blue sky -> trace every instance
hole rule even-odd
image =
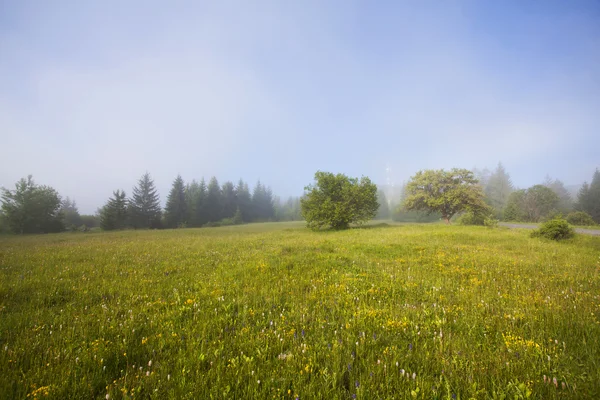
[[[259,179],[281,196],[299,195],[318,169],[367,177],[384,184],[388,165],[392,182],[401,183],[422,168],[493,167],[501,160],[517,186],[525,187],[542,182],[547,173],[569,185],[589,180],[600,163],[600,5],[595,1],[264,1],[240,2],[144,1],[56,1],[50,2],[28,1],[0,1],[0,186],[12,188],[15,181],[28,174],[76,200],[81,212],[93,212],[118,188],[128,192],[146,170],[152,174],[164,200],[177,173],[187,180],[215,175],[222,181],[244,179],[253,184]]]

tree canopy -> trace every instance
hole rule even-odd
[[[489,213],[489,209],[484,200],[483,192],[472,172],[468,170],[455,168],[449,171],[441,170],[425,170],[417,172],[406,185],[406,198],[403,205],[406,210],[424,211],[429,213],[439,212],[448,224],[451,218],[458,213],[469,211],[475,214]]]
[[[301,200],[301,210],[309,228],[318,229],[329,226],[335,229],[347,229],[351,223],[362,223],[374,218],[379,207],[377,200],[377,186],[371,182],[368,177],[356,178],[350,178],[343,174],[334,175],[334,173],[318,171],[315,175],[315,183],[305,188],[306,194]]]
[[[19,234],[30,233],[44,233],[59,232],[64,230],[64,217],[61,211],[61,198],[56,190],[48,186],[41,186],[36,184],[30,174],[27,179],[23,178],[16,183],[15,190],[1,189],[2,213],[4,222],[8,227],[11,232]]]
[[[135,228],[156,228],[160,227],[161,215],[162,211],[161,209],[159,196],[150,174],[147,171],[139,180],[137,186],[133,188],[133,193],[132,197],[129,201],[131,225]]]

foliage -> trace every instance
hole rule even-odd
[[[242,224],[244,223],[241,211],[239,207],[240,206],[238,206],[234,215],[232,219],[233,223],[233,224],[237,225]]]
[[[175,228],[183,226],[187,223],[188,215],[184,181],[179,174],[174,181],[170,192],[168,196],[165,211],[165,220],[167,228]]]
[[[485,191],[486,199],[494,211],[495,216],[501,216],[504,209],[508,201],[510,195],[514,190],[509,174],[506,171],[501,163],[499,163],[495,171],[489,177],[485,185]]]
[[[240,179],[236,187],[236,204],[240,211],[243,222],[248,222],[252,221],[252,197],[247,183]]]
[[[99,216],[95,215],[89,215],[83,214],[85,215],[81,215],[81,219],[82,225],[84,225],[88,228],[95,228],[100,226],[100,220]]]
[[[567,222],[573,225],[580,226],[589,226],[596,225],[595,221],[594,221],[590,215],[585,212],[581,211],[575,211],[568,214],[566,218]]]
[[[552,219],[543,223],[539,229],[533,231],[531,234],[532,237],[541,237],[557,241],[571,238],[575,236],[575,232],[565,219]]]
[[[577,202],[574,208],[578,211],[583,211],[589,214],[596,223],[600,223],[600,170],[596,169],[591,182],[589,185],[585,182],[579,192]]]
[[[493,217],[494,216],[489,216],[484,219],[484,226],[488,227],[489,228],[495,228],[498,226],[499,220]]]
[[[62,213],[65,226],[70,228],[75,227],[75,229],[83,224],[82,219],[80,215],[75,201],[68,197],[61,202],[61,207],[60,212]]]
[[[111,399],[129,398],[336,399],[411,399],[419,389],[418,399],[522,398],[551,399],[595,399],[600,390],[600,341],[598,237],[578,235],[570,241],[528,240],[528,232],[434,225],[407,225],[314,234],[298,223],[245,225],[223,229],[111,232],[96,235],[54,235],[3,238],[0,242],[0,292],[2,296],[0,324],[0,399],[52,398]]]
[[[113,197],[109,199],[107,203],[102,208],[99,213],[100,221],[100,227],[104,230],[108,231],[113,230],[125,229],[128,225],[129,214],[128,205],[125,192],[121,190],[113,191]]]
[[[300,197],[289,197],[286,202],[281,201],[277,196],[274,200],[275,214],[275,221],[301,221],[302,219],[300,200]]]
[[[428,170],[420,171],[414,175],[406,186],[407,195],[403,206],[405,210],[424,211],[428,213],[439,212],[448,224],[451,218],[457,213],[468,211],[478,214],[486,214],[489,210],[484,201],[484,195],[472,172],[465,169],[453,169],[449,171],[441,170]]]
[[[220,186],[216,177],[212,177],[208,184],[206,198],[204,208],[207,218],[209,222],[215,222],[219,221],[222,217],[223,211],[222,194]]]
[[[133,188],[133,193],[132,197],[129,201],[129,215],[132,227],[138,229],[157,228],[161,227],[161,207],[158,193],[154,185],[154,182],[147,171],[139,180],[137,186]]]
[[[1,196],[3,220],[11,232],[19,234],[60,232],[64,230],[63,214],[61,212],[61,198],[56,190],[48,186],[40,186],[34,183],[31,174],[27,179],[23,178],[16,183],[13,191],[1,188]]]
[[[343,174],[334,175],[333,173],[318,171],[315,175],[315,183],[305,188],[306,194],[301,200],[302,215],[307,222],[307,226],[312,229],[318,229],[329,226],[335,229],[347,229],[352,222],[359,224],[371,220],[376,214],[379,205],[377,201],[377,186],[371,182],[368,177],[356,178],[350,178]]]
[[[548,187],[541,185],[536,185],[524,190],[517,190],[510,195],[507,205],[504,211],[504,219],[508,221],[534,222],[538,222],[545,217],[556,210],[560,200],[556,194]]]
[[[455,221],[460,225],[474,225],[483,226],[484,222],[487,217],[486,215],[479,213],[474,213],[470,211],[469,211],[465,213],[464,213],[458,217],[459,218]]]

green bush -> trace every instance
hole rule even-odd
[[[489,216],[484,219],[484,225],[489,228],[495,228],[498,226],[499,220],[497,219],[493,216]]]
[[[596,224],[592,217],[588,213],[581,211],[575,211],[577,212],[572,212],[568,214],[566,219],[570,224],[578,226],[591,226]]]
[[[456,222],[460,225],[476,225],[483,226],[486,218],[484,215],[474,213],[469,211],[463,214],[459,217],[457,218]]]
[[[539,229],[535,230],[531,233],[531,237],[541,237],[557,241],[574,237],[575,233],[573,229],[566,220],[562,219],[554,219],[543,223]]]

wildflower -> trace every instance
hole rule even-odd
[[[413,380],[417,379],[416,378],[416,374],[417,373],[413,372],[412,377]]]
[[[355,381],[355,387],[358,388],[360,386],[359,381]]]
[[[555,376],[553,379],[553,384],[556,386],[554,387],[558,387],[558,384],[557,379]]]
[[[262,382],[259,380],[257,380],[257,384],[260,384]]]
[[[152,365],[152,361],[151,359],[148,363],[148,367],[151,367]]]
[[[547,376],[545,375],[543,375],[543,379],[544,383],[547,383]]]
[[[170,375],[169,373],[167,376],[167,380],[169,381],[171,376]]]
[[[403,369],[400,370],[401,376],[404,376],[405,372],[405,370]]]
[[[150,375],[150,371],[147,371],[146,374],[146,376],[149,376]]]
[[[109,400],[110,399],[110,395],[107,393],[105,397],[106,400]]]
[[[409,343],[409,351],[413,349],[413,347],[411,343]]]

